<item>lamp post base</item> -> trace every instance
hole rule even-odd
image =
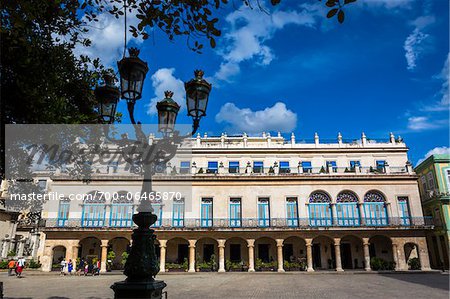
[[[144,282],[134,282],[122,281],[114,283],[111,287],[115,293],[114,296],[115,299],[128,299],[135,298],[158,299],[162,298],[162,290],[168,285],[163,281],[158,281],[154,281]]]

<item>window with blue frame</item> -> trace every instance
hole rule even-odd
[[[319,191],[315,191],[310,195],[308,208],[309,212],[309,222],[311,226],[331,226],[332,224],[331,198],[325,192]]]
[[[153,213],[157,216],[157,221],[151,226],[154,227],[160,227],[162,224],[162,208],[163,206],[161,202],[160,201],[156,201],[151,203],[153,209]]]
[[[229,164],[229,173],[239,173],[239,162],[237,161],[230,161]]]
[[[337,172],[337,166],[336,161],[328,161],[326,162],[327,168],[330,167],[331,167],[332,172]]]
[[[400,196],[396,199],[398,200],[400,216],[401,225],[407,226],[411,225],[410,211],[409,208],[409,198],[406,196]]]
[[[270,211],[269,198],[258,198],[258,225],[261,227],[269,227],[270,225]]]
[[[190,161],[181,161],[180,164],[180,174],[189,174],[190,172]]]
[[[70,200],[68,199],[62,199],[64,200],[60,200],[59,205],[58,211],[57,226],[61,227],[65,226],[67,221],[68,221],[69,217],[70,204]]]
[[[230,227],[241,227],[241,198],[230,198]]]
[[[106,211],[105,200],[97,191],[92,191],[84,196],[84,200],[82,210],[82,227],[100,227],[104,226],[105,214]]]
[[[108,163],[107,169],[107,173],[117,173],[118,167],[118,162],[116,161],[112,161]]]
[[[385,172],[385,167],[386,161],[384,160],[377,160],[376,163],[376,168],[378,172]]]
[[[368,191],[364,197],[364,216],[365,224],[369,226],[385,226],[388,224],[387,211],[384,196],[380,192],[376,191]]]
[[[264,173],[264,165],[262,161],[254,161],[253,164],[253,173]]]
[[[132,227],[133,204],[132,200],[134,195],[125,191],[119,191],[115,197],[112,201],[110,213],[110,227]]]
[[[184,219],[185,207],[184,200],[183,198],[179,200],[175,200],[173,203],[173,226],[176,227],[184,227]]]
[[[360,226],[360,215],[358,205],[358,201],[357,197],[353,192],[349,191],[344,191],[339,193],[336,200],[336,211],[337,215],[336,215],[339,226]]]
[[[354,161],[350,161],[350,169],[351,171],[355,171],[357,169],[355,168],[360,168],[361,166],[360,161],[356,160],[352,160]]]
[[[304,173],[312,173],[312,166],[310,161],[302,161],[303,174]]]
[[[216,161],[210,161],[209,160],[208,165],[207,173],[217,173],[218,171],[218,162]]]
[[[290,168],[289,161],[280,161],[279,168],[279,173],[290,173]]]
[[[287,226],[292,227],[297,227],[299,222],[298,217],[298,201],[296,197],[288,197],[287,199],[286,197],[287,219]]]
[[[213,223],[213,199],[211,198],[202,198],[201,203],[201,226],[204,227],[212,227]]]

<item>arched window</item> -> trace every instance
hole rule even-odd
[[[338,194],[336,201],[336,209],[338,224],[340,226],[360,226],[360,215],[358,207],[358,199],[355,193],[351,191],[343,191]]]
[[[104,226],[105,213],[106,209],[104,196],[103,196],[97,191],[88,192],[84,197],[83,207],[82,212],[82,227],[100,227]]]
[[[371,190],[365,194],[364,199],[364,214],[365,224],[371,226],[385,226],[388,224],[386,204],[385,203],[385,199],[384,195],[380,192],[375,190]]]
[[[110,215],[110,227],[132,227],[133,203],[133,194],[126,191],[120,191],[116,193],[113,193],[112,200]]]
[[[309,198],[309,204],[308,208],[309,212],[309,221],[311,226],[332,226],[332,222],[331,199],[328,194],[322,191],[314,191]]]

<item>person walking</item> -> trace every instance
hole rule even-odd
[[[73,263],[71,259],[69,259],[68,266],[68,271],[69,275],[72,275],[73,267]]]
[[[64,270],[65,272],[66,263],[65,259],[62,259],[60,263],[60,275],[65,275],[65,274]]]
[[[77,265],[78,272],[77,270],[77,273],[79,277],[83,272],[84,274],[85,263],[84,259],[80,259],[79,265]]]
[[[23,257],[20,257],[17,262],[16,273],[16,277],[20,278],[22,277],[22,273],[25,266],[26,261],[25,260]]]
[[[8,264],[8,276],[12,276],[13,275],[12,273],[13,269],[15,272],[16,265],[16,261],[13,259],[11,259]]]

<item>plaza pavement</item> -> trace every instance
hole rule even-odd
[[[241,273],[178,273],[158,275],[158,279],[164,280],[168,285],[166,289],[169,298],[261,298],[426,298],[431,299],[444,298],[449,299],[449,274],[433,273],[393,274],[369,274],[358,272],[346,273]],[[0,281],[4,282],[4,292],[5,298],[43,298],[47,299],[86,298],[113,298],[113,292],[109,287],[112,283],[124,279],[124,275],[104,275],[93,277],[85,277],[49,275],[31,273],[23,278],[7,277],[5,273],[1,273]]]

